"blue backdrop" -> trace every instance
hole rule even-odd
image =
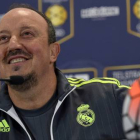
[[[129,85],[137,78],[140,76],[140,66],[139,62],[140,44],[139,46],[140,40],[140,0],[120,0],[116,1],[110,0],[52,0],[20,0],[20,3],[27,3],[31,5],[35,8],[45,13],[52,21],[55,28],[58,42],[61,44],[61,53],[57,61],[57,66],[65,73],[67,77],[72,76],[81,77],[87,79],[94,77],[101,77],[103,76],[114,77],[120,80],[122,84]],[[19,3],[19,0],[8,0],[4,1],[1,1],[0,8],[0,17],[2,17],[12,3]]]

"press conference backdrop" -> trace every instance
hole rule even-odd
[[[67,77],[79,77],[83,78],[87,80],[94,77],[102,77],[104,76],[117,78],[122,84],[129,85],[137,78],[140,76],[140,0],[75,0],[13,0],[9,0],[3,1],[0,2],[0,17],[2,17],[8,9],[12,3],[27,3],[46,14],[51,20],[55,28],[56,32],[57,40],[61,45],[61,53],[57,61],[57,67],[63,71]]]

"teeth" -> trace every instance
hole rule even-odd
[[[27,59],[22,58],[18,58],[16,59],[12,59],[10,62],[10,64],[21,62],[25,61]]]

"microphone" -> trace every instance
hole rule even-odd
[[[19,85],[23,84],[24,80],[25,81],[23,77],[21,76],[10,76],[9,78],[5,78],[1,79],[0,77],[0,81],[10,82],[8,83],[15,85]]]

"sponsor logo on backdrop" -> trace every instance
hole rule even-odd
[[[65,7],[64,7],[60,5],[55,5],[51,6],[47,9],[45,13],[47,17],[51,20],[54,27],[59,27],[60,26],[64,24],[65,24],[66,21],[68,17],[67,11],[66,11]],[[56,29],[58,28],[54,29],[56,30],[56,37],[64,37],[65,35],[66,34],[64,29],[62,28],[60,28]]]
[[[121,82],[122,85],[126,85],[128,86],[132,85],[132,84],[136,79],[140,77],[140,65],[130,65],[128,66],[117,66],[107,67],[104,69],[103,76],[106,77],[113,77],[117,79]]]
[[[49,7],[45,13],[47,17],[51,20],[53,25],[56,27],[57,27],[64,24],[68,16],[67,17],[67,12],[65,8],[63,6],[59,5],[54,5],[50,7]]]
[[[77,78],[81,78],[85,80],[89,80],[90,79],[98,76],[98,73],[96,68],[81,68],[77,69],[62,69],[62,71],[65,75],[67,78],[73,77]]]
[[[113,77],[119,80],[120,82],[121,80],[121,84],[126,85],[132,85],[132,84],[136,78],[137,79],[139,76],[140,78],[140,70],[127,70],[123,71],[113,71],[112,73]]]
[[[120,15],[120,8],[117,6],[110,6],[112,7],[106,6],[103,6],[99,7],[94,7],[83,9],[82,8],[80,12],[81,18],[86,19],[90,18],[91,19],[105,18],[109,17],[118,16]]]
[[[127,29],[128,33],[129,33],[138,37],[140,37],[140,0],[126,0],[127,10]]]
[[[55,3],[66,2],[70,0],[43,0],[44,3]]]
[[[69,73],[70,74],[65,74],[66,78],[71,78],[72,77],[77,78],[81,78],[85,80],[89,80],[90,79],[90,75],[86,73],[79,74]]]
[[[47,17],[51,20],[53,25],[55,28],[57,40],[60,43],[62,43],[68,40],[74,36],[74,10],[73,0],[38,0],[38,7],[39,11],[40,11],[44,12]]]

